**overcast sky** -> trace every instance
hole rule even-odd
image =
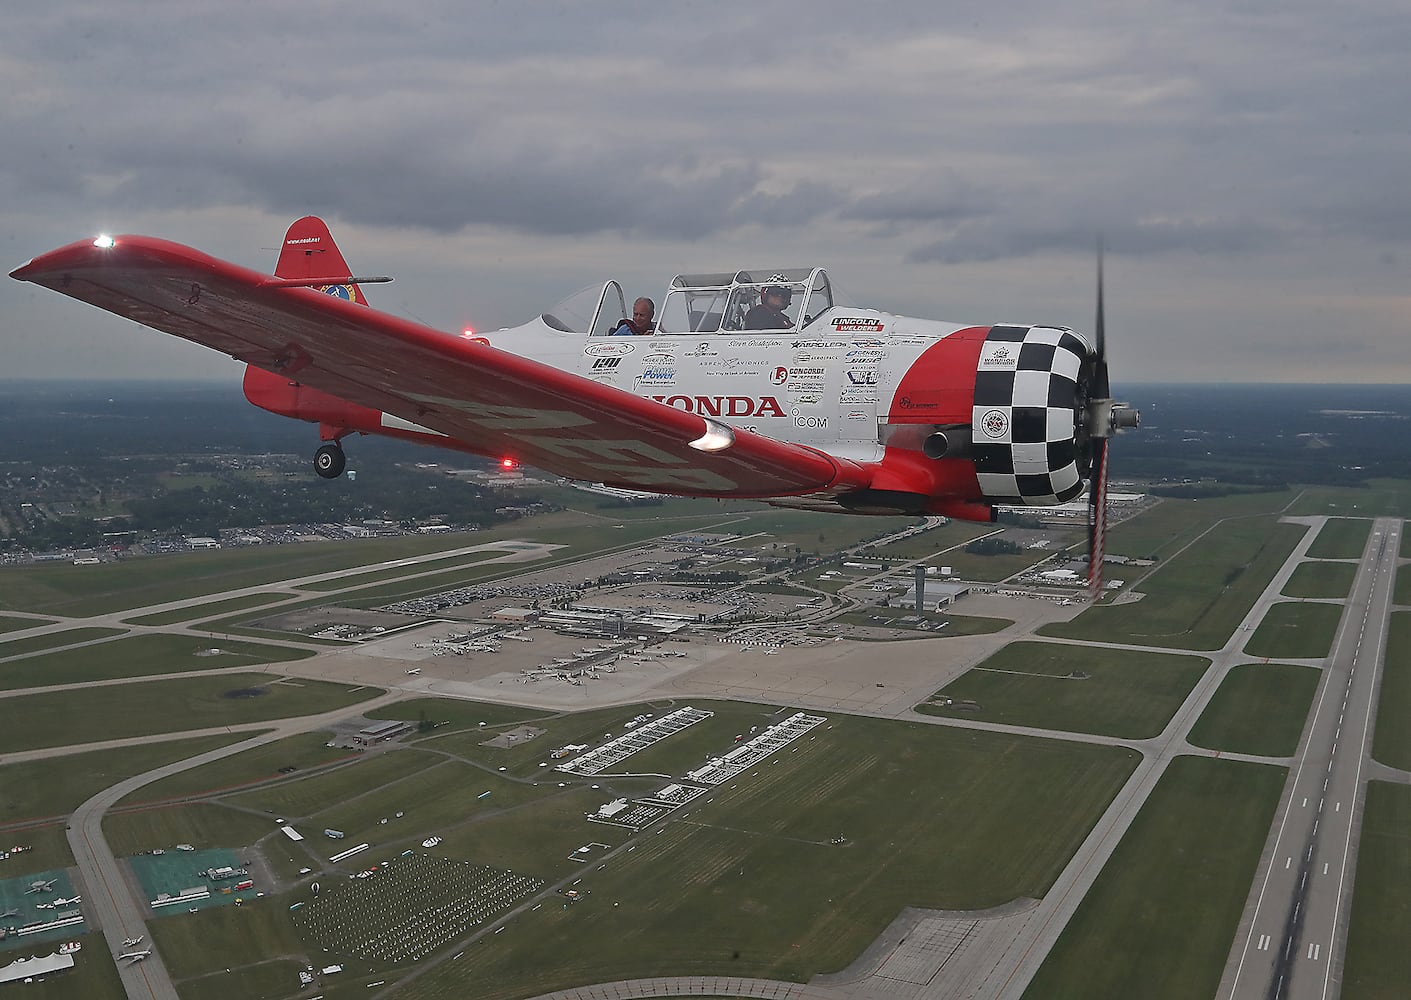
[[[1108,334],[1114,381],[1411,381],[1411,31],[1404,0],[1191,0],[1182,4],[850,2],[402,2],[53,2],[10,9],[0,42],[0,242],[7,271],[40,252],[101,231],[163,236],[247,266],[270,270],[285,226],[303,213],[324,216],[355,272],[396,275],[396,284],[368,288],[373,306],[452,330],[517,325],[582,286],[617,276],[630,294],[657,296],[675,272],[823,265],[857,304],[959,323],[1042,322],[1092,328],[1095,235],[1106,239]],[[0,377],[239,377],[236,363],[39,288],[0,278]]]

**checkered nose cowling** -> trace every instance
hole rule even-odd
[[[1092,454],[1084,424],[1085,402],[1093,370],[1094,348],[1076,333],[1065,328],[995,326],[988,332],[977,367],[972,412],[973,456],[979,487],[990,502],[1041,505],[1065,503],[1079,496],[1091,467]]]

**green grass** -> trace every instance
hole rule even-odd
[[[1241,664],[1230,670],[1187,738],[1193,745],[1220,751],[1269,756],[1291,756],[1296,750],[1321,674],[1316,668],[1285,664]]]
[[[126,620],[128,624],[157,626],[174,624],[251,608],[260,607],[276,602],[289,599],[290,595],[279,593],[251,594],[225,600],[146,615]]]
[[[64,821],[56,820],[45,825],[6,830],[4,835],[5,847],[16,845],[26,846],[31,849],[23,854],[23,867],[15,868],[14,863],[18,858],[4,863],[11,868],[3,873],[12,877],[17,872],[56,870],[73,866],[75,862],[67,838]]]
[[[1326,559],[1361,559],[1371,527],[1371,520],[1337,517],[1328,519],[1307,552],[1309,558]]]
[[[7,822],[24,819],[66,816],[93,795],[118,782],[161,766],[248,738],[248,734],[225,734],[184,740],[157,742],[148,745],[89,752],[42,760],[9,764],[0,768],[0,815]]]
[[[1393,600],[1396,604],[1406,606],[1411,605],[1411,565],[1399,565],[1397,571]]]
[[[426,561],[415,564],[398,566],[347,576],[308,585],[304,589],[315,592],[328,592],[348,590],[374,583],[378,583],[418,574],[453,569],[473,569],[488,561],[510,553],[511,549],[486,549],[472,553]]]
[[[1304,598],[1341,600],[1348,597],[1358,567],[1351,563],[1304,561],[1297,566],[1281,592],[1284,597],[1300,599]]]
[[[1285,768],[1182,756],[1171,763],[1024,994],[1029,1000],[1128,1000],[1184,1000],[1215,995],[1285,777]]]
[[[89,642],[99,639],[108,638],[124,634],[127,630],[121,628],[87,627],[48,633],[0,643],[0,659],[19,656],[57,647]]]
[[[149,921],[154,945],[161,954],[183,997],[188,997],[188,984],[182,981],[206,973],[244,966],[249,963],[287,955],[304,957],[304,948],[288,916],[287,901],[282,897],[268,897],[247,902],[240,907],[222,906],[203,909],[194,914],[183,913]],[[203,989],[201,996],[290,996],[297,992],[297,970],[308,964],[318,964],[316,956],[308,956],[282,980],[283,989],[273,994],[235,992],[215,993]]]
[[[925,559],[931,563],[946,563],[945,557],[977,537],[994,531],[996,526],[988,523],[952,520],[946,524],[885,545],[868,548],[860,557],[868,559],[875,557],[886,559]]]
[[[437,763],[438,757],[409,750],[395,750],[317,773],[309,776],[230,796],[225,800],[231,804],[291,818],[307,817],[371,790],[384,788],[388,784]]]
[[[0,665],[0,690],[72,684],[129,677],[141,677],[180,672],[255,666],[303,659],[313,655],[312,651],[291,647],[188,635],[146,634],[118,639],[94,645],[33,656]],[[198,655],[213,648],[221,650],[218,654]]]
[[[1379,696],[1373,745],[1373,757],[1386,765],[1404,770],[1411,770],[1411,729],[1402,721],[1411,716],[1411,611],[1394,612],[1390,618],[1384,669]]]
[[[380,689],[307,680],[286,684],[267,674],[254,673],[140,682],[94,689],[28,694],[3,701],[8,723],[0,729],[0,753],[69,745],[77,741],[94,742],[301,716],[354,705],[382,694]],[[258,688],[265,692],[262,697],[224,698],[228,691]]]
[[[28,1000],[72,1000],[77,997],[86,1000],[126,1000],[127,995],[114,963],[106,954],[107,946],[103,934],[95,931],[72,938],[82,943],[83,949],[75,958],[75,967],[60,974],[46,976],[43,981],[24,984],[22,991],[18,986],[9,988],[11,992]],[[16,958],[16,953],[6,953],[0,960],[0,964],[6,964]],[[28,955],[22,950],[18,955]]]
[[[1201,500],[1164,499],[1141,513],[1111,526],[1108,533],[1107,552],[1134,558],[1169,559],[1221,518],[1280,513],[1294,495],[1291,490],[1272,493],[1241,494]]]
[[[1344,604],[1288,601],[1272,604],[1244,649],[1246,655],[1279,659],[1296,658],[1325,658],[1331,649],[1338,624],[1344,612]]]
[[[177,843],[188,843],[199,849],[224,848],[237,849],[250,846],[263,837],[278,830],[272,818],[262,817],[214,804],[195,803],[111,813],[104,816],[102,828],[116,857],[127,857],[160,848],[170,851]]]
[[[139,789],[123,802],[128,804],[230,792],[244,786],[264,781],[298,780],[301,772],[322,768],[333,762],[357,756],[357,751],[327,746],[328,735],[325,731],[299,734],[244,751],[190,770],[175,774]],[[296,773],[289,775],[279,773],[279,768],[296,767]]]
[[[1084,639],[1207,650],[1218,649],[1225,643],[1293,550],[1306,531],[1302,525],[1280,523],[1271,516],[1222,521],[1177,557],[1169,559],[1141,581],[1140,588],[1146,598],[1129,604],[1092,606],[1070,622],[1043,626],[1039,634]]]
[[[53,619],[43,619],[0,615],[0,635],[6,632],[23,630],[31,628],[54,624]]]
[[[918,706],[919,711],[931,715],[1131,738],[1158,736],[1211,663],[1203,657],[1015,641],[943,688],[934,698],[950,698],[956,703],[948,707],[932,701]]]
[[[483,1000],[505,1000],[588,983],[657,975],[740,975],[803,982],[816,973],[838,970],[860,954],[903,907],[974,908],[1044,893],[1129,775],[1138,758],[1132,751],[880,720],[835,717],[792,753],[788,749],[722,786],[678,818],[637,838],[634,850],[617,855],[605,868],[578,866],[590,896],[568,908],[550,904],[516,919],[507,932],[467,948],[463,957],[434,969],[398,990],[399,1000],[475,995]],[[476,823],[466,843],[482,845],[484,864],[509,840],[516,870],[539,871],[526,856],[533,845],[521,821],[543,819],[538,805]],[[584,825],[578,838],[551,837],[552,864],[571,840],[616,843],[622,832]],[[563,795],[563,813],[580,812],[584,798],[577,792]]]
[[[1411,980],[1411,852],[1407,848],[1407,831],[1411,826],[1411,787],[1373,780],[1368,785],[1359,846],[1341,994],[1342,1000],[1402,1000]]]
[[[1298,498],[1289,509],[1289,515],[1323,515],[1363,517],[1389,516],[1406,518],[1411,516],[1411,481],[1396,479],[1374,479],[1359,487],[1308,486],[1302,489]]]
[[[946,627],[941,631],[916,630],[914,638],[939,638],[991,634],[1012,625],[1012,621],[1005,619],[950,614],[939,612],[926,612],[921,617],[928,623],[947,622]],[[912,630],[909,625],[892,625],[896,620],[916,616],[914,608],[890,606],[865,608],[843,614],[828,620],[860,627],[895,628],[904,630],[903,637]],[[873,621],[874,617],[883,621]]]
[[[0,606],[18,610],[74,616],[97,615],[245,588],[372,563],[471,545],[483,540],[486,533],[387,538],[185,553],[179,555],[137,558],[95,566],[46,565],[0,569]]]

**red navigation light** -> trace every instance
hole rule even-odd
[[[470,339],[475,337],[475,331],[470,327],[468,326],[463,329],[461,336],[466,339]]]
[[[512,470],[518,467],[517,461],[512,458],[506,457],[501,460],[500,465],[503,470]]]

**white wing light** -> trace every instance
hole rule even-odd
[[[705,418],[705,422],[707,426],[706,433],[699,438],[690,442],[690,447],[706,452],[716,452],[724,450],[732,446],[735,440],[734,432],[730,427]]]
[[[106,234],[101,234],[94,239],[93,244],[96,248],[104,249],[108,249],[115,246],[115,242],[114,238]]]

